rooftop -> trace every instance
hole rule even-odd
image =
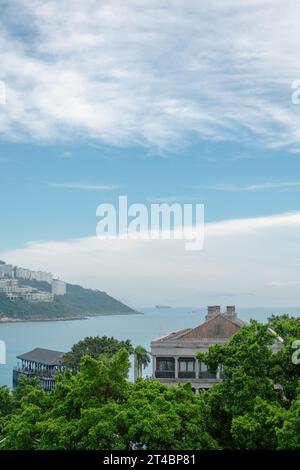
[[[18,356],[17,357],[18,359],[33,362],[44,365],[49,366],[58,366],[62,364],[62,360],[64,352],[40,348],[35,348],[33,350]]]
[[[241,328],[245,323],[237,317],[229,317],[221,313],[217,313],[212,317],[208,318],[205,322],[194,328],[186,328],[178,331],[172,332],[154,340],[154,342],[160,342],[158,343],[178,341],[178,340],[187,342],[200,341],[227,340]]]

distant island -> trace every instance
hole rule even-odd
[[[157,309],[170,309],[171,307],[167,305],[161,305],[159,304],[154,307]]]
[[[50,273],[37,272],[11,266],[0,261],[0,322],[27,321],[46,321],[79,319],[83,319],[92,316],[122,314],[134,314],[138,312],[102,291],[84,288],[78,285],[69,284],[59,280],[54,279]],[[36,280],[45,278],[47,280]]]

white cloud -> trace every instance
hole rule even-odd
[[[116,189],[117,189],[121,186],[113,184],[104,184],[82,183],[60,183],[48,182],[47,184],[52,187],[55,188],[59,188],[75,190],[90,191],[110,191]]]
[[[167,240],[154,241],[148,240],[100,240],[94,237],[62,241],[32,242],[19,249],[0,253],[0,258],[12,263],[34,269],[44,269],[50,271],[68,281],[103,290],[136,306],[151,305],[162,302],[174,305],[203,305],[220,300],[225,303],[235,303],[242,306],[294,306],[299,304],[299,290],[300,268],[292,264],[299,261],[300,245],[300,212],[288,214],[279,214],[275,216],[225,221],[207,224],[204,250],[197,252],[185,252],[183,241]]]
[[[197,200],[197,198],[188,194],[182,194],[180,195],[157,196],[148,196],[146,199],[147,202],[152,203],[170,203],[168,204],[175,203],[185,203],[183,202],[193,201]]]
[[[203,188],[210,190],[222,191],[227,192],[256,192],[277,190],[278,191],[285,191],[296,190],[300,188],[300,181],[288,181],[284,182],[280,181],[276,181],[272,182],[255,183],[247,185],[230,184],[226,183],[222,184],[217,184],[210,186],[206,186]]]
[[[182,144],[192,132],[205,138],[244,140],[249,143],[255,133],[264,145],[274,148],[285,146],[299,148],[300,138],[300,107],[291,104],[291,82],[299,78],[299,61],[300,33],[299,26],[300,4],[290,0],[229,0],[204,2],[169,0],[162,2],[158,0],[110,0],[106,2],[70,0],[67,8],[63,9],[59,0],[17,0],[6,8],[2,17],[0,33],[0,79],[6,82],[7,104],[0,111],[0,132],[9,138],[42,140],[81,137],[93,138],[109,144],[141,143],[147,146],[163,149]]]

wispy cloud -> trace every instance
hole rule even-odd
[[[73,190],[92,191],[111,191],[120,188],[120,186],[119,185],[111,184],[102,184],[80,183],[59,183],[47,182],[47,185],[52,187],[55,188],[60,188]]]
[[[205,189],[218,191],[233,192],[249,192],[272,191],[272,190],[279,191],[289,191],[296,190],[300,189],[300,181],[281,182],[277,181],[278,182],[267,182],[250,184],[246,185],[232,184],[217,184],[209,186],[204,186]]]
[[[290,280],[288,281],[283,282],[279,281],[274,281],[269,284],[272,287],[280,288],[293,287],[293,286],[296,287],[300,285],[300,281],[298,280]]]
[[[5,2],[0,20],[0,48],[1,80],[6,82],[7,102],[1,111],[0,133],[10,139],[40,140],[86,138],[113,145],[142,144],[149,148],[168,149],[183,143],[193,135],[215,140],[226,139],[252,142],[254,135],[263,145],[274,148],[285,146],[290,149],[300,147],[300,107],[291,105],[291,82],[299,77],[299,63],[300,31],[298,21],[300,14],[300,4],[292,0],[253,0],[246,2],[239,0],[213,0],[206,4],[192,0],[180,1],[112,0],[105,2],[69,0],[69,9],[62,11],[60,0],[15,0],[12,4]]]
[[[147,202],[152,203],[166,203],[170,204],[175,203],[181,203],[198,200],[196,199],[198,198],[185,194],[187,195],[182,195],[156,196],[148,196],[146,199]]]

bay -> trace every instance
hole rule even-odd
[[[13,368],[18,362],[16,356],[29,351],[37,347],[52,349],[60,351],[68,351],[73,344],[87,336],[113,336],[118,339],[130,339],[133,346],[142,345],[150,352],[150,341],[164,334],[183,328],[197,326],[203,322],[206,312],[206,308],[185,307],[181,308],[160,309],[150,308],[138,308],[137,310],[143,312],[143,315],[111,315],[94,317],[82,320],[44,322],[32,322],[0,324],[0,340],[4,341],[6,346],[6,365],[0,365],[0,385],[12,386],[12,374]],[[257,307],[247,308],[237,308],[239,317],[247,322],[252,318],[264,323],[270,314],[288,313],[300,317],[300,307]],[[145,375],[151,375],[151,365],[145,372]],[[131,368],[129,379],[133,379],[133,372]]]

